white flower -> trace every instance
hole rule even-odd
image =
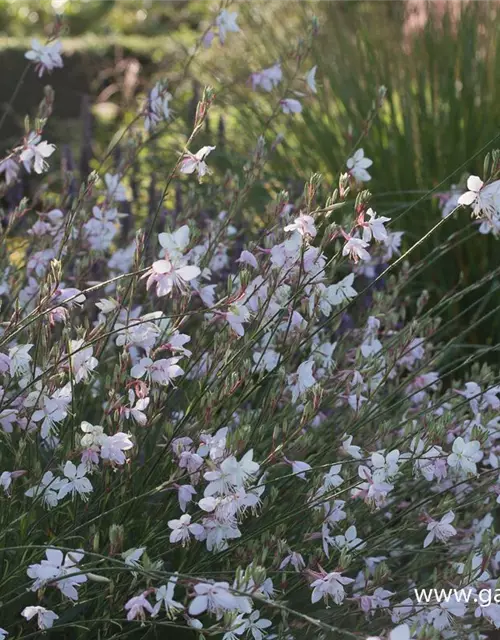
[[[103,435],[100,439],[101,450],[100,453],[102,459],[107,460],[118,465],[123,465],[126,461],[126,455],[122,452],[129,450],[134,447],[130,434],[126,434],[122,432],[119,432],[111,436]]]
[[[190,604],[188,611],[190,615],[194,616],[199,615],[206,611],[210,613],[217,613],[221,611],[230,611],[239,610],[239,602],[235,596],[229,592],[229,584],[226,582],[217,582],[213,584],[207,583],[199,583],[194,586],[194,590],[196,595]],[[251,609],[249,603],[244,612],[249,613]]]
[[[455,528],[451,524],[455,517],[454,511],[450,511],[439,521],[432,520],[428,525],[427,529],[429,532],[424,541],[423,546],[425,548],[427,547],[436,539],[440,541],[445,542],[457,533]]]
[[[384,224],[390,221],[390,218],[383,216],[377,218],[377,214],[370,207],[366,212],[369,217],[369,220],[362,223],[363,231],[363,235],[362,237],[365,242],[370,242],[372,238],[380,242],[385,242],[388,236],[387,232],[384,226]]]
[[[83,338],[78,340],[71,340],[69,344],[70,350],[70,359],[71,367],[74,377],[76,383],[88,379],[90,374],[98,365],[98,360],[93,355],[93,350],[92,346],[82,348],[84,342]]]
[[[302,113],[302,105],[298,100],[294,99],[284,99],[280,101],[281,108],[284,114],[297,113]]]
[[[463,617],[466,613],[466,605],[458,599],[456,594],[452,594],[449,598],[438,603],[436,607],[432,609],[427,615],[427,619],[428,623],[432,624],[434,628],[440,631],[449,627],[454,616],[459,617]]]
[[[74,496],[75,494],[79,494],[83,500],[87,500],[88,498],[87,494],[92,492],[93,488],[90,480],[86,477],[87,469],[86,465],[80,464],[77,468],[71,461],[67,461],[64,468],[63,472],[66,480],[62,479],[59,488],[59,493],[58,498],[60,500],[70,493]]]
[[[344,586],[355,581],[353,579],[345,577],[339,572],[331,572],[311,583],[310,587],[313,587],[313,592],[311,598],[313,604],[317,602],[323,597],[326,601],[330,595],[336,604],[340,604],[343,602],[345,595]]]
[[[240,29],[236,22],[238,16],[238,12],[230,12],[225,9],[223,9],[216,18],[215,23],[218,28],[219,32],[219,39],[222,45],[225,41],[227,32],[239,32]]]
[[[233,330],[240,337],[244,335],[244,329],[243,324],[249,321],[250,317],[250,312],[244,304],[240,302],[236,302],[229,306],[228,311],[222,314]]]
[[[204,160],[216,147],[214,146],[204,146],[195,154],[187,153],[181,161],[180,172],[186,174],[191,174],[196,171],[201,179],[208,171],[208,167]]]
[[[54,621],[60,617],[52,611],[40,606],[29,606],[24,608],[21,614],[28,621],[37,615],[37,622],[39,629],[43,630],[52,628]]]
[[[11,472],[5,471],[0,474],[0,486],[4,491],[7,494],[9,494],[10,487],[12,483],[13,473]]]
[[[43,504],[49,508],[58,505],[59,497],[58,493],[60,485],[65,482],[54,477],[53,472],[47,471],[43,476],[39,485],[32,487],[25,492],[26,497],[36,498],[41,497]]]
[[[61,55],[61,41],[56,41],[43,45],[36,39],[32,39],[31,44],[31,50],[25,53],[25,58],[34,62],[37,63],[39,69],[38,72],[40,78],[46,70],[50,72],[55,68],[63,68],[63,63]]]
[[[138,364],[134,365],[131,370],[131,376],[135,378],[141,378],[145,376],[152,381],[164,385],[170,384],[174,378],[181,376],[184,372],[182,368],[176,364],[182,357],[173,357],[166,359],[162,359],[154,361],[150,358],[141,358]]]
[[[262,640],[268,635],[262,630],[269,628],[273,623],[269,620],[264,618],[260,618],[260,613],[257,609],[250,614],[249,618],[245,621],[246,627],[247,632],[250,631],[254,640]]]
[[[477,470],[476,463],[482,459],[483,455],[481,451],[481,446],[479,441],[471,441],[466,444],[462,437],[458,437],[453,441],[452,452],[447,459],[448,465],[452,467],[457,467],[466,473],[477,474]]]
[[[9,634],[5,629],[1,628],[0,629],[0,640],[5,640],[5,639]]]
[[[135,399],[135,394],[134,394],[133,390],[129,390],[129,398],[132,406],[129,408],[124,408],[124,416],[127,418],[132,418],[138,424],[142,426],[146,425],[147,421],[147,417],[145,411],[149,405],[150,401],[149,397]],[[132,404],[135,400],[135,403],[136,404]]]
[[[11,376],[20,375],[24,375],[28,372],[30,363],[32,359],[29,353],[34,344],[27,344],[25,345],[19,345],[9,349],[9,359],[10,361],[9,368]]]
[[[31,173],[32,166],[36,173],[40,174],[48,168],[48,164],[44,159],[51,156],[55,150],[55,146],[46,142],[41,140],[41,136],[34,133],[31,133],[26,141],[23,149],[19,156],[27,172]]]
[[[283,76],[280,63],[277,63],[269,68],[265,69],[260,72],[252,73],[251,78],[252,86],[253,90],[260,86],[265,91],[269,92],[281,82]]]
[[[156,589],[155,595],[157,602],[154,608],[153,616],[157,616],[162,604],[164,606],[167,617],[173,617],[180,611],[184,609],[184,605],[174,600],[174,591],[177,580],[177,576],[172,576],[169,580],[166,585],[163,585]]]
[[[184,514],[178,519],[169,520],[167,524],[172,530],[170,534],[170,542],[173,543],[181,542],[183,547],[189,540],[191,534],[198,540],[203,539],[205,532],[204,528],[202,525],[195,523],[191,523],[191,516],[188,514]]]
[[[13,433],[14,424],[17,419],[18,411],[14,409],[7,409],[0,411],[0,425],[6,433]]]
[[[467,182],[467,186],[469,190],[458,198],[458,204],[472,207],[474,215],[479,216],[483,214],[490,219],[494,219],[500,212],[500,180],[495,181],[486,186],[478,176],[470,176]]]
[[[306,480],[305,473],[311,470],[311,466],[307,463],[302,461],[292,461],[292,470],[294,474],[302,480]]]
[[[312,68],[306,75],[306,82],[308,86],[312,93],[317,93],[317,91],[315,77],[317,69],[317,65],[316,65],[312,67]]]
[[[170,294],[175,286],[182,292],[187,292],[188,288],[187,283],[193,280],[199,276],[201,272],[199,267],[192,265],[174,264],[168,259],[163,259],[154,262],[149,271],[142,277],[148,277],[146,286],[148,290],[154,284],[156,284],[156,293],[159,298]]]
[[[236,262],[243,264],[247,264],[252,267],[256,269],[258,268],[258,263],[255,257],[252,253],[247,250],[243,250],[240,255],[240,257]]]
[[[120,182],[120,176],[106,173],[104,179],[106,185],[107,195],[110,200],[114,200],[119,202],[128,200],[127,199],[125,188]]]
[[[361,450],[360,446],[352,445],[353,436],[347,436],[342,443],[342,448],[345,453],[350,456],[356,459],[361,459],[362,457]]]
[[[122,554],[124,561],[125,565],[132,567],[139,566],[139,561],[147,548],[143,547],[141,548],[134,548],[130,549]]]
[[[352,260],[356,263],[361,259],[362,261],[366,261],[370,260],[370,254],[365,250],[369,243],[359,238],[353,237],[349,237],[346,243],[343,248],[342,253],[343,256],[350,256]]]
[[[158,235],[158,239],[162,248],[165,250],[166,257],[174,261],[179,259],[183,254],[189,245],[190,241],[190,231],[188,225],[184,225],[172,233],[163,232]]]
[[[343,550],[345,548],[348,550],[355,548],[358,550],[364,547],[366,543],[363,543],[361,539],[357,537],[357,531],[355,526],[351,525],[346,531],[344,535],[339,535],[335,536],[334,540],[335,544],[339,550]]]
[[[177,487],[178,495],[179,505],[182,511],[185,512],[188,504],[196,493],[196,490],[190,485],[181,485]]]
[[[43,408],[34,412],[31,419],[35,422],[43,421],[41,427],[41,435],[42,439],[45,439],[52,435],[57,424],[66,418],[67,414],[65,402],[56,397],[50,398],[46,396],[43,396]]]
[[[324,476],[322,485],[325,490],[329,490],[337,487],[341,485],[344,481],[340,473],[342,469],[342,464],[337,464],[331,466],[328,472]]]
[[[374,468],[373,473],[373,480],[376,482],[382,482],[398,473],[398,463],[400,455],[400,451],[396,449],[387,454],[376,452],[372,454],[371,459]]]
[[[170,108],[169,103],[173,96],[167,91],[165,86],[160,82],[158,82],[149,93],[145,112],[145,127],[147,131],[155,127],[160,121],[170,119]]]
[[[317,231],[314,223],[314,219],[311,215],[300,214],[294,221],[292,224],[288,225],[284,228],[284,231],[297,231],[302,237],[309,236],[312,238],[316,237]]]
[[[344,302],[356,297],[357,293],[353,287],[354,277],[354,273],[350,273],[350,274],[337,283],[327,287],[325,297],[331,306],[336,306],[341,304]]]
[[[294,402],[308,389],[316,384],[316,381],[312,373],[314,365],[314,360],[309,360],[300,365],[295,373],[289,375],[287,380],[291,390],[292,396],[292,402]]]
[[[78,551],[68,552],[65,557],[59,549],[48,549],[46,552],[46,560],[42,560],[40,564],[30,565],[27,570],[27,575],[34,580],[31,590],[36,591],[48,584],[53,582],[55,587],[59,589],[64,595],[74,601],[78,601],[78,594],[77,587],[87,582],[87,576],[82,573],[78,564],[83,558],[84,554]]]
[[[208,497],[218,494],[225,495],[234,489],[243,488],[246,483],[257,473],[260,467],[259,464],[253,461],[253,450],[249,450],[239,462],[233,455],[228,457],[220,464],[220,469],[213,471],[209,471],[204,474],[204,479],[209,482],[204,492],[204,497]]]
[[[296,572],[300,572],[305,567],[305,563],[303,558],[301,554],[296,552],[292,552],[284,558],[279,567],[280,571],[286,568],[290,563],[293,567]]]
[[[389,634],[388,640],[411,640],[410,628],[407,624],[403,624],[394,628]]]
[[[364,149],[358,149],[353,156],[348,159],[346,164],[350,174],[357,180],[363,182],[371,180],[371,176],[366,169],[370,167],[373,163],[372,160],[364,156]]]

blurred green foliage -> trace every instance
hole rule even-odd
[[[45,34],[57,15],[63,16],[66,30],[73,38],[90,32],[103,36],[114,34],[141,36],[165,35],[166,31],[192,29],[197,29],[199,22],[209,13],[209,3],[198,0],[157,1],[151,0],[0,0],[0,36],[21,37]]]

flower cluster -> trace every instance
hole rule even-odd
[[[8,578],[0,586],[3,603],[1,638],[59,627],[84,638],[89,625],[103,625],[103,637],[118,624],[186,630],[223,638],[313,638],[331,633],[377,634],[386,640],[464,637],[475,640],[486,626],[500,628],[500,604],[481,607],[456,600],[417,603],[413,589],[432,578],[457,587],[494,590],[500,566],[500,536],[494,525],[500,497],[500,388],[495,368],[467,362],[458,373],[439,358],[453,348],[426,292],[412,293],[421,266],[402,260],[403,233],[363,187],[373,162],[357,147],[335,182],[324,190],[314,175],[297,198],[281,190],[256,212],[247,198],[253,187],[264,185],[263,172],[273,147],[259,134],[240,175],[230,169],[219,175],[216,145],[194,145],[214,96],[207,90],[198,105],[193,132],[179,152],[159,204],[133,222],[130,213],[137,186],[130,178],[131,157],[157,160],[155,145],[143,145],[175,119],[169,103],[181,99],[159,82],[149,93],[127,131],[127,152],[88,177],[75,197],[41,188],[35,203],[14,209],[0,240],[5,248],[0,258],[0,520],[5,542],[1,560]],[[284,60],[251,75],[251,89],[274,101],[273,118],[299,113],[308,106]],[[38,181],[55,149],[36,128],[0,164],[6,186],[17,182],[25,171]],[[499,180],[472,177],[456,205],[470,206],[483,225],[498,223]],[[35,43],[29,54],[40,74],[60,66],[60,47]],[[217,34],[222,45],[240,31],[236,13],[223,8],[206,33]],[[309,101],[322,89],[306,55],[291,57],[308,61],[299,78]],[[181,203],[174,215],[161,215],[172,180]],[[19,259],[18,232],[29,246]]]

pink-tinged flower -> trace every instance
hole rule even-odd
[[[36,67],[38,71],[38,76],[41,77],[45,71],[51,71],[56,68],[63,68],[63,63],[61,55],[61,41],[55,41],[45,45],[41,44],[39,40],[35,39],[32,39],[31,44],[31,50],[25,53],[25,58],[36,63]]]
[[[141,378],[146,376],[148,380],[164,385],[170,384],[175,378],[185,373],[177,363],[182,357],[175,357],[153,361],[151,358],[141,358],[138,364],[134,365],[131,370],[131,376],[134,378]]]
[[[243,250],[239,258],[239,259],[235,261],[242,264],[246,264],[256,269],[258,268],[258,264],[256,259],[254,255],[250,252],[246,250]]]
[[[215,23],[218,28],[219,39],[221,44],[225,43],[226,36],[229,31],[235,33],[240,31],[240,29],[236,22],[238,17],[238,12],[231,12],[223,9],[216,18]]]
[[[277,63],[271,67],[258,72],[253,73],[250,78],[253,90],[260,87],[265,91],[269,92],[281,82],[283,76],[280,63]]]
[[[100,440],[101,448],[100,455],[103,460],[108,460],[112,463],[119,465],[125,464],[126,458],[124,451],[128,451],[134,447],[130,434],[126,434],[122,432],[119,432],[111,436],[103,435]]]
[[[196,278],[200,275],[201,271],[198,266],[190,265],[174,265],[168,258],[154,262],[151,268],[143,277],[148,277],[146,286],[148,290],[154,284],[156,284],[156,293],[159,298],[170,294],[175,286],[182,294],[188,291],[188,283]]]
[[[20,159],[28,173],[31,173],[32,167],[37,174],[41,174],[48,168],[48,164],[44,159],[51,156],[55,150],[55,146],[46,142],[41,140],[41,136],[35,133],[30,133],[20,154]]]
[[[204,160],[216,147],[214,146],[204,146],[195,154],[187,153],[181,161],[180,172],[186,174],[191,174],[196,171],[198,175],[200,179],[209,172],[208,167]]]
[[[352,237],[348,237],[347,241],[343,248],[342,253],[343,256],[349,256],[354,262],[358,264],[359,260],[366,261],[370,260],[370,255],[366,249],[368,243],[360,238]]]
[[[203,526],[197,523],[191,523],[191,516],[185,513],[178,519],[169,520],[167,524],[171,530],[169,541],[173,543],[181,542],[182,546],[189,542],[191,534],[193,536],[198,540],[202,540],[205,536],[205,530]]]
[[[315,603],[324,598],[326,602],[330,596],[336,604],[341,604],[345,597],[345,593],[344,586],[354,582],[354,580],[350,578],[342,576],[341,572],[331,572],[312,582],[310,586],[313,587],[313,592],[311,598],[312,603]]]
[[[284,99],[280,101],[281,108],[284,114],[297,113],[302,113],[302,105],[298,100],[294,99]]]
[[[297,231],[300,235],[304,237],[308,236],[312,238],[316,237],[317,231],[314,222],[314,218],[311,216],[302,214],[294,220],[294,222],[284,228],[284,231]]]
[[[127,620],[130,621],[136,619],[145,620],[147,611],[150,615],[154,613],[154,609],[147,599],[148,591],[143,592],[143,593],[128,600],[124,608],[127,612]]]
[[[54,621],[60,617],[52,611],[43,607],[39,606],[29,606],[24,608],[21,614],[26,620],[30,620],[36,616],[37,618],[37,623],[40,630],[44,630],[52,628]]]
[[[346,164],[350,174],[358,181],[363,182],[371,180],[371,176],[366,169],[370,167],[374,162],[370,159],[364,156],[364,149],[358,149],[353,155],[353,156],[348,159]]]
[[[239,610],[239,603],[237,598],[229,590],[229,584],[226,582],[217,582],[212,584],[208,583],[199,583],[195,585],[194,590],[196,595],[190,604],[188,611],[190,615],[194,616],[199,615],[206,611],[210,613],[217,613],[225,611],[232,611]],[[252,605],[248,604],[245,612],[249,613]]]
[[[456,535],[457,531],[451,524],[455,517],[454,511],[450,511],[439,521],[431,520],[427,526],[428,533],[424,541],[423,546],[425,548],[429,546],[434,540],[438,540],[442,542],[446,542],[452,536]]]

